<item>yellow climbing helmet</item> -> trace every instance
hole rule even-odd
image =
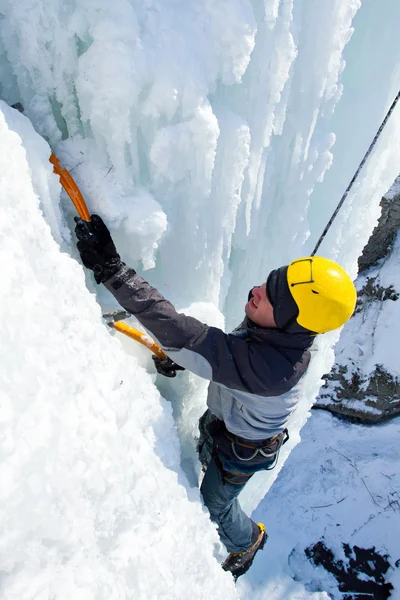
[[[295,260],[288,266],[287,277],[289,288],[299,310],[297,321],[301,326],[317,333],[323,333],[340,327],[350,318],[354,311],[356,303],[356,289],[350,277],[342,267],[332,260],[317,256],[310,256]]]

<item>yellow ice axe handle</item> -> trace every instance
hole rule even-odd
[[[129,326],[122,321],[118,321],[114,323],[109,323],[109,325],[118,331],[135,340],[145,346],[149,349],[158,357],[162,359],[167,359],[167,356],[161,348],[150,337],[143,333]]]

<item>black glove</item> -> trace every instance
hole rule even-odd
[[[177,364],[168,357],[164,359],[160,358],[155,355],[152,355],[152,358],[155,364],[156,369],[158,373],[167,377],[171,378],[176,376],[176,371],[181,370],[186,370]]]
[[[83,263],[85,267],[91,269],[94,273],[95,280],[98,284],[103,283],[116,274],[123,264],[117,251],[108,229],[99,215],[93,214],[88,222],[76,217],[74,219],[76,223],[75,232],[78,240],[77,247]]]

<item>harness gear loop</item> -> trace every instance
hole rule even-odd
[[[231,447],[232,451],[236,458],[242,462],[248,462],[254,459],[257,455],[259,453],[266,458],[271,458],[276,457],[278,460],[279,453],[282,446],[284,444],[289,440],[289,434],[287,429],[286,429],[279,435],[279,439],[277,447],[275,451],[268,453],[264,451],[262,447],[254,447],[254,453],[249,457],[245,458],[239,455],[236,450],[235,446],[236,442],[227,434],[227,438],[231,440]],[[251,447],[250,445],[245,447]]]

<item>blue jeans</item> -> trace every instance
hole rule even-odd
[[[218,444],[218,434],[213,436],[210,432],[215,424],[221,423],[208,409],[199,421],[200,436],[198,448],[200,459],[206,471],[201,487],[201,492],[205,503],[210,513],[211,520],[217,523],[219,536],[228,551],[237,553],[248,549],[256,540],[260,532],[257,524],[246,515],[241,508],[237,497],[254,472],[270,468],[274,464],[274,460],[264,458],[260,463],[259,456],[257,463],[250,461],[241,461],[229,450],[230,442],[226,444],[223,439]]]

